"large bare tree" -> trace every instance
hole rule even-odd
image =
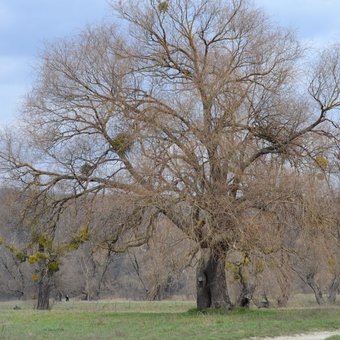
[[[162,214],[199,245],[200,257],[197,273],[197,304],[199,308],[231,308],[225,276],[225,256],[229,249],[238,249],[250,228],[244,217],[255,213],[260,216],[265,209],[252,189],[260,179],[264,183],[266,173],[260,170],[277,163],[277,177],[296,168],[303,169],[312,160],[325,163],[324,155],[330,142],[336,142],[337,125],[334,110],[339,107],[340,49],[335,46],[323,53],[305,75],[304,64],[300,62],[303,52],[292,33],[274,27],[260,10],[254,8],[245,0],[209,1],[205,0],[126,1],[113,7],[120,16],[121,29],[108,25],[86,30],[78,36],[46,47],[37,81],[26,102],[23,118],[22,134],[25,144],[17,143],[22,135],[7,132],[2,153],[5,169],[26,185],[42,192],[53,191],[58,193],[59,203],[73,197],[111,191],[138,203],[133,211],[143,231],[124,239],[126,246],[139,245],[151,235],[157,215]],[[274,184],[273,192],[260,190],[261,195],[278,194]],[[269,224],[267,228],[276,228],[275,224]],[[118,242],[119,234],[112,240]]]

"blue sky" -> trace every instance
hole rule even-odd
[[[34,77],[33,67],[38,59],[39,53],[43,48],[45,42],[50,42],[59,38],[71,35],[77,32],[85,25],[113,20],[113,16],[107,0],[0,0],[0,125],[13,122],[18,112],[22,98],[29,88]],[[251,0],[258,6],[262,7],[272,19],[276,23],[282,26],[293,28],[301,39],[308,44],[322,47],[331,42],[340,41],[340,0]]]
[[[23,96],[28,90],[34,78],[34,67],[45,42],[49,42],[78,32],[84,25],[93,24],[104,21],[112,20],[112,12],[106,0],[0,0],[0,125],[13,121],[18,113]]]
[[[282,26],[291,28],[296,31],[298,37],[308,43],[322,47],[331,42],[340,41],[340,20],[339,16],[340,10],[340,0],[252,0],[256,5],[263,8],[269,15],[274,23],[276,23]]]

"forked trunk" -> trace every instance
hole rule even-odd
[[[197,268],[196,284],[197,290],[197,308],[201,310],[209,308],[217,308],[230,309],[232,306],[228,293],[225,272],[225,260],[224,256],[218,257],[214,257],[212,253],[209,249],[201,249],[201,256]]]
[[[241,290],[239,296],[237,300],[237,305],[241,307],[248,308],[249,308],[253,293],[253,291],[255,287],[251,287],[247,284],[243,284],[242,282],[241,286]]]
[[[253,295],[254,292],[256,287],[255,284],[251,284],[247,278],[248,275],[249,277],[249,273],[247,276],[246,270],[246,266],[241,264],[238,268],[238,273],[240,281],[240,291],[239,295],[237,299],[236,305],[245,308],[249,308]]]

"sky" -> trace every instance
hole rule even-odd
[[[39,59],[39,55],[43,49],[46,42],[50,43],[60,38],[71,36],[77,33],[85,26],[115,20],[107,0],[0,0],[0,126],[14,123],[19,111],[24,96],[29,90],[34,78],[34,67]],[[301,40],[307,44],[322,47],[333,42],[340,41],[340,0],[252,0],[256,6],[261,7],[265,11],[275,24],[293,29]]]

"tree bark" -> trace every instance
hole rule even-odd
[[[38,296],[37,309],[40,310],[48,310],[49,308],[50,287],[50,284],[48,274],[46,274],[46,277],[42,277],[38,285]]]
[[[213,256],[212,251],[206,248],[207,249],[201,249],[201,256],[197,268],[196,282],[197,292],[197,309],[202,310],[209,308],[216,308],[231,309],[232,305],[228,294],[225,271],[225,260],[224,256],[217,257]]]
[[[241,307],[248,308],[249,308],[256,286],[254,283],[250,283],[250,278],[249,280],[250,275],[247,271],[247,266],[243,264],[239,264],[241,265],[238,265],[238,273],[240,280],[240,291],[239,295],[237,299],[236,305]]]
[[[40,261],[39,259],[39,268],[40,276],[38,284],[38,296],[37,309],[40,310],[48,310],[49,308],[49,301],[51,286],[50,282],[51,278],[51,273],[49,270],[45,259],[41,259]],[[38,247],[38,251],[44,254],[45,250],[45,249],[44,245],[39,243]]]
[[[251,300],[252,300],[253,293],[255,289],[255,285],[249,285],[241,275],[241,290],[237,300],[237,305],[241,307],[248,308],[249,308]]]
[[[320,288],[317,284],[314,279],[314,274],[308,274],[307,277],[307,283],[312,289],[314,293],[316,300],[319,305],[324,305],[325,303],[325,301],[322,292]]]
[[[329,304],[334,304],[336,300],[336,295],[340,285],[340,277],[338,276],[336,276],[329,287],[328,292],[328,296],[327,300]]]

